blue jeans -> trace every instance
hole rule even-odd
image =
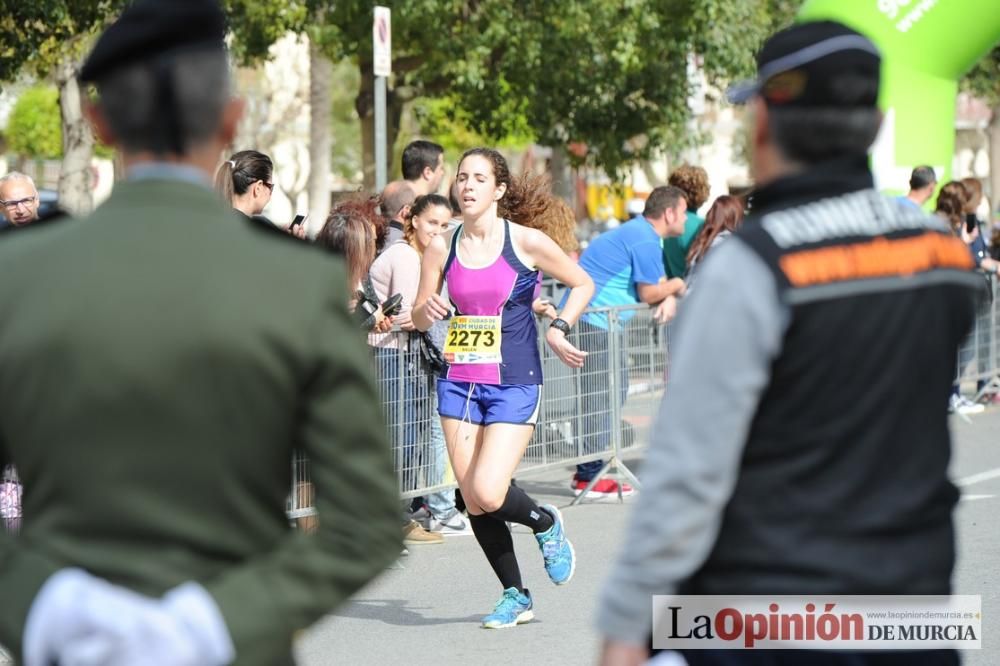
[[[425,371],[420,367],[414,354],[407,352],[400,353],[398,349],[374,348],[379,388],[383,403],[396,469],[401,475],[401,492],[416,489],[419,461],[417,444],[425,424],[418,419],[418,407],[430,399],[428,385],[430,380]]]
[[[430,472],[431,478],[428,479],[428,485],[435,485],[443,482],[447,468],[448,458],[445,439],[439,418],[432,418],[430,425],[429,433]],[[426,495],[426,501],[427,507],[436,518],[445,518],[456,511],[454,490],[447,490]],[[433,400],[434,413],[437,414],[437,391],[432,383],[430,392]]]
[[[624,406],[628,393],[628,374],[627,361],[620,324],[618,330],[612,331],[599,328],[581,320],[578,325],[580,350],[588,352],[581,378],[582,397],[581,402],[582,412],[580,430],[584,455],[610,448],[613,429],[622,427],[613,417],[612,403],[608,398],[608,386],[612,369],[610,343],[611,335],[615,336],[618,349],[618,407]],[[594,478],[604,465],[603,459],[577,465],[575,480],[588,482]]]

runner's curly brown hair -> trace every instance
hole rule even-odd
[[[675,186],[684,191],[688,210],[693,212],[700,208],[708,199],[710,191],[708,175],[705,169],[701,167],[686,164],[679,167],[670,174],[668,181],[669,185]]]
[[[519,225],[536,228],[535,219],[547,210],[551,200],[548,181],[544,177],[525,175],[513,178],[506,160],[500,152],[492,148],[478,147],[467,150],[459,161],[459,166],[469,156],[478,156],[487,160],[491,165],[497,186],[504,184],[507,188],[503,196],[498,202],[498,214]]]
[[[491,164],[497,185],[505,184],[508,188],[498,203],[498,214],[519,225],[540,230],[551,238],[566,252],[572,251],[578,248],[573,230],[575,226],[575,217],[563,201],[552,194],[549,177],[526,174],[516,177],[512,176],[505,158],[495,149],[479,147],[468,150],[464,153],[459,161],[459,166],[467,157],[475,155],[485,158]],[[560,211],[560,206],[566,207]]]
[[[552,239],[564,252],[568,254],[579,250],[579,243],[575,234],[576,226],[575,215],[570,207],[563,199],[553,196],[550,205],[540,216],[535,219],[536,227]]]

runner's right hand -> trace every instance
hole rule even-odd
[[[447,317],[450,310],[450,305],[448,301],[439,294],[432,294],[425,303],[425,315],[432,321],[440,321]]]

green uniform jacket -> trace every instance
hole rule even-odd
[[[364,338],[346,310],[345,274],[340,261],[314,247],[243,221],[217,201],[211,190],[173,180],[118,184],[114,195],[87,220],[26,231],[0,243],[0,462],[14,461],[24,484],[22,533],[16,538],[0,532],[0,642],[19,655],[25,619],[38,589],[55,570],[75,565],[117,584],[155,597],[186,580],[200,581],[219,604],[242,665],[288,662],[293,635],[339,605],[398,556],[400,547],[398,491]],[[307,452],[321,527],[312,536],[290,529],[285,513],[294,447]]]

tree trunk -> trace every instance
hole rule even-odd
[[[572,172],[565,146],[561,144],[552,146],[550,166],[552,182],[552,190],[555,195],[563,199],[575,210],[575,189]]]
[[[331,172],[332,138],[331,123],[332,97],[331,93],[333,64],[319,49],[314,42],[310,42],[310,171],[308,188],[309,192],[309,232],[314,233],[320,229],[328,216],[331,204],[330,177]]]
[[[355,101],[355,107],[361,123],[363,190],[374,193],[375,183],[375,148],[374,79],[371,62],[359,62],[360,74],[360,82],[358,95]],[[395,174],[393,149],[399,133],[402,114],[405,103],[387,85],[386,98],[387,110],[386,125],[386,143],[387,177],[390,182]]]
[[[80,90],[76,79],[77,63],[73,58],[67,58],[58,65],[56,73],[62,124],[63,160],[58,185],[59,206],[73,215],[79,216],[88,214],[93,206],[90,168],[93,155],[94,139],[89,127],[84,118],[82,111]]]
[[[990,184],[989,199],[991,206],[991,219],[994,212],[1000,209],[1000,103],[992,109],[992,120],[988,131],[989,141]]]

